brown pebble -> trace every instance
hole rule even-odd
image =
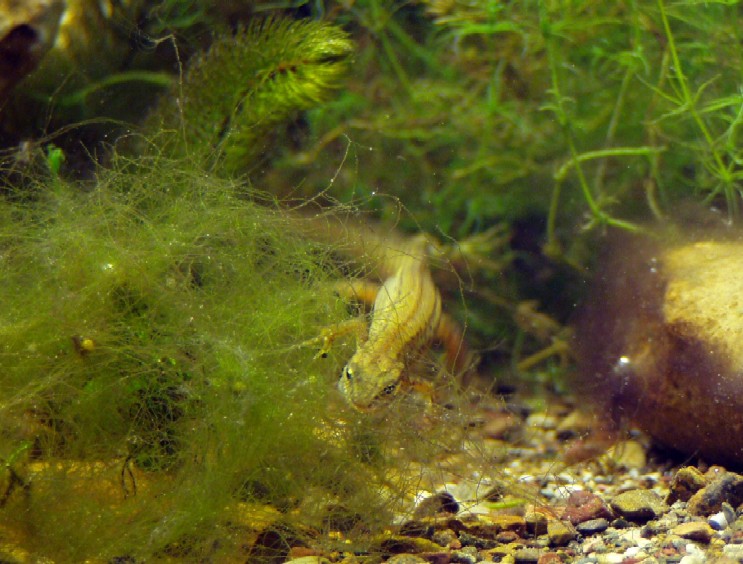
[[[613,498],[610,504],[612,509],[621,516],[631,521],[642,522],[657,518],[668,510],[668,506],[663,501],[658,494],[650,490],[643,490],[637,489],[621,493]]]
[[[474,535],[485,538],[494,539],[497,534],[503,531],[512,531],[523,537],[526,532],[526,523],[523,517],[519,516],[505,515],[487,516],[487,522],[476,523],[470,525],[466,528],[468,532]]]
[[[602,518],[609,520],[613,519],[613,515],[611,511],[605,503],[599,496],[587,491],[581,490],[570,493],[567,501],[567,505],[563,513],[562,518],[568,520],[574,525],[587,521]]]
[[[714,533],[713,529],[706,522],[697,521],[680,524],[672,529],[673,533],[683,538],[694,541],[705,543],[709,543]]]
[[[485,436],[492,439],[512,441],[516,439],[519,434],[523,431],[523,421],[514,415],[509,413],[499,413],[490,416],[483,426],[482,431]]]
[[[670,486],[670,492],[667,498],[667,503],[672,504],[676,501],[688,502],[692,495],[707,485],[707,481],[702,473],[696,467],[687,466],[678,470],[674,476]]]
[[[459,505],[451,494],[447,492],[440,492],[426,498],[419,503],[414,512],[413,517],[418,519],[424,517],[433,516],[442,513],[456,514],[459,510]]]
[[[287,559],[291,560],[311,556],[320,556],[321,552],[315,549],[308,547],[297,546],[295,547],[291,547],[288,554]]]
[[[538,560],[538,564],[561,564],[562,560],[558,554],[554,552],[550,552],[540,555]]]
[[[573,526],[573,525],[566,521],[554,520],[548,521],[548,530],[547,532],[549,540],[551,546],[564,546],[577,537],[577,532]]]
[[[504,531],[497,534],[494,540],[499,543],[504,544],[508,544],[516,541],[521,538],[516,532],[512,531]]]
[[[715,513],[721,510],[723,501],[728,503],[735,508],[743,503],[743,476],[730,472],[721,475],[710,483],[705,487],[695,493],[688,502],[688,510],[692,515],[705,516]]]
[[[434,553],[422,553],[421,556],[430,564],[448,564],[451,560],[451,553],[447,552],[438,552]]]

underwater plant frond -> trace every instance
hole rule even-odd
[[[183,140],[189,153],[216,151],[221,166],[228,173],[243,170],[267,148],[271,134],[278,125],[290,119],[295,112],[309,109],[329,99],[332,92],[340,87],[342,79],[348,70],[353,44],[346,33],[338,27],[318,21],[268,18],[255,21],[232,36],[217,39],[208,52],[194,63],[180,86],[182,94],[179,111],[175,111],[175,104],[163,105],[165,126],[178,127],[183,122]]]

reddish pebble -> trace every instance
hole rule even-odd
[[[613,519],[613,515],[611,511],[600,497],[588,491],[576,491],[571,493],[567,501],[567,505],[561,519],[568,520],[574,525],[587,521],[602,518],[609,520]]]

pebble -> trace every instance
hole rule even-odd
[[[601,459],[612,465],[613,468],[622,468],[630,470],[638,470],[644,468],[647,463],[645,449],[638,441],[631,440],[622,441],[610,448]]]
[[[723,547],[723,555],[729,558],[736,560],[740,562],[743,561],[743,544],[730,544]]]
[[[612,553],[608,553],[603,555],[600,555],[596,561],[600,564],[622,564],[625,560],[624,554]]]
[[[618,495],[613,498],[610,505],[615,512],[629,520],[634,521],[646,521],[656,518],[668,510],[668,507],[663,501],[661,497],[653,491],[636,489],[625,492]]]
[[[607,548],[603,538],[599,537],[594,538],[585,540],[581,548],[583,553],[586,554],[605,552]]]
[[[547,524],[547,517],[543,514],[532,510],[525,512],[524,519],[526,523],[526,530],[530,535],[535,536],[546,534],[548,529]]]
[[[700,549],[700,548],[693,544],[687,544],[685,548],[687,554],[680,559],[680,564],[705,564],[706,558],[704,551]]]
[[[547,523],[547,532],[550,544],[553,546],[564,546],[577,537],[577,532],[573,526],[573,525],[566,521],[552,520]]]
[[[566,508],[561,518],[568,520],[574,525],[587,521],[603,518],[608,520],[613,518],[612,513],[603,500],[597,495],[588,491],[583,490],[572,492],[568,498]]]
[[[638,546],[633,546],[635,547],[630,547],[625,551],[624,556],[627,558],[642,559],[647,558],[647,554],[644,553],[642,548]]]
[[[455,514],[459,512],[460,506],[452,495],[447,492],[441,492],[430,496],[420,501],[414,512],[413,517],[416,518],[431,516],[441,513],[448,513]]]
[[[670,485],[670,491],[666,501],[671,504],[677,501],[687,502],[695,493],[705,487],[707,482],[703,474],[697,468],[688,466],[682,468],[677,471]]]
[[[576,527],[577,531],[583,535],[588,536],[598,533],[604,532],[609,526],[609,520],[602,518],[597,518],[599,519],[594,519],[580,523]]]
[[[387,560],[388,563],[397,564],[416,564],[427,563],[427,560],[421,557],[414,554],[403,553],[394,555]],[[294,564],[298,564],[293,562]]]
[[[706,522],[698,521],[693,521],[691,522],[683,523],[671,529],[673,533],[683,538],[704,543],[709,543],[715,531]]]
[[[478,550],[474,547],[463,547],[462,549],[451,552],[451,562],[461,564],[475,564],[478,560]]]
[[[688,503],[688,509],[691,514],[703,516],[718,512],[722,510],[722,504],[727,501],[731,506],[736,507],[743,503],[743,476],[730,472],[724,472],[706,486],[695,493],[690,499]]]
[[[722,512],[725,516],[728,524],[732,525],[736,520],[736,512],[734,508],[727,502],[722,502]]]
[[[542,553],[541,551],[537,549],[526,548],[517,550],[513,553],[514,561],[521,564],[525,564],[538,563],[540,557]]]
[[[723,511],[721,511],[710,516],[707,521],[711,528],[717,531],[722,531],[728,527],[729,523],[725,514]]]

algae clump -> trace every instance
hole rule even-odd
[[[151,168],[125,161],[99,173],[96,186],[88,191],[59,179],[33,202],[22,194],[0,201],[0,285],[3,289],[3,307],[0,313],[0,450],[5,488],[0,530],[16,544],[58,561],[182,554],[216,557],[245,543],[261,520],[301,521],[304,507],[319,507],[342,494],[343,502],[363,515],[385,515],[384,501],[378,497],[372,467],[348,443],[357,439],[327,416],[339,364],[313,361],[314,350],[299,345],[317,334],[319,328],[348,315],[325,282],[339,273],[328,248],[294,235],[285,215],[270,203],[232,183],[193,170],[186,162],[161,160]],[[227,534],[227,521],[242,532]]]
[[[141,156],[122,143],[110,156],[111,167],[97,171],[92,182],[67,181],[49,153],[46,174],[14,170],[0,202],[0,285],[4,292],[0,317],[0,534],[9,543],[0,549],[1,556],[68,561],[91,559],[162,559],[282,558],[284,548],[321,529],[373,530],[389,520],[412,484],[393,485],[391,452],[406,443],[412,456],[423,457],[408,413],[390,414],[385,423],[397,432],[347,411],[333,388],[342,362],[314,359],[316,350],[307,346],[322,328],[349,316],[345,305],[335,297],[330,281],[350,273],[329,244],[305,240],[295,222],[272,199],[225,177],[254,165],[277,130],[298,111],[322,101],[337,84],[347,65],[352,45],[340,29],[317,22],[268,19],[217,42],[187,73],[173,97],[164,99],[145,125]],[[275,531],[281,531],[278,552],[265,555]]]

